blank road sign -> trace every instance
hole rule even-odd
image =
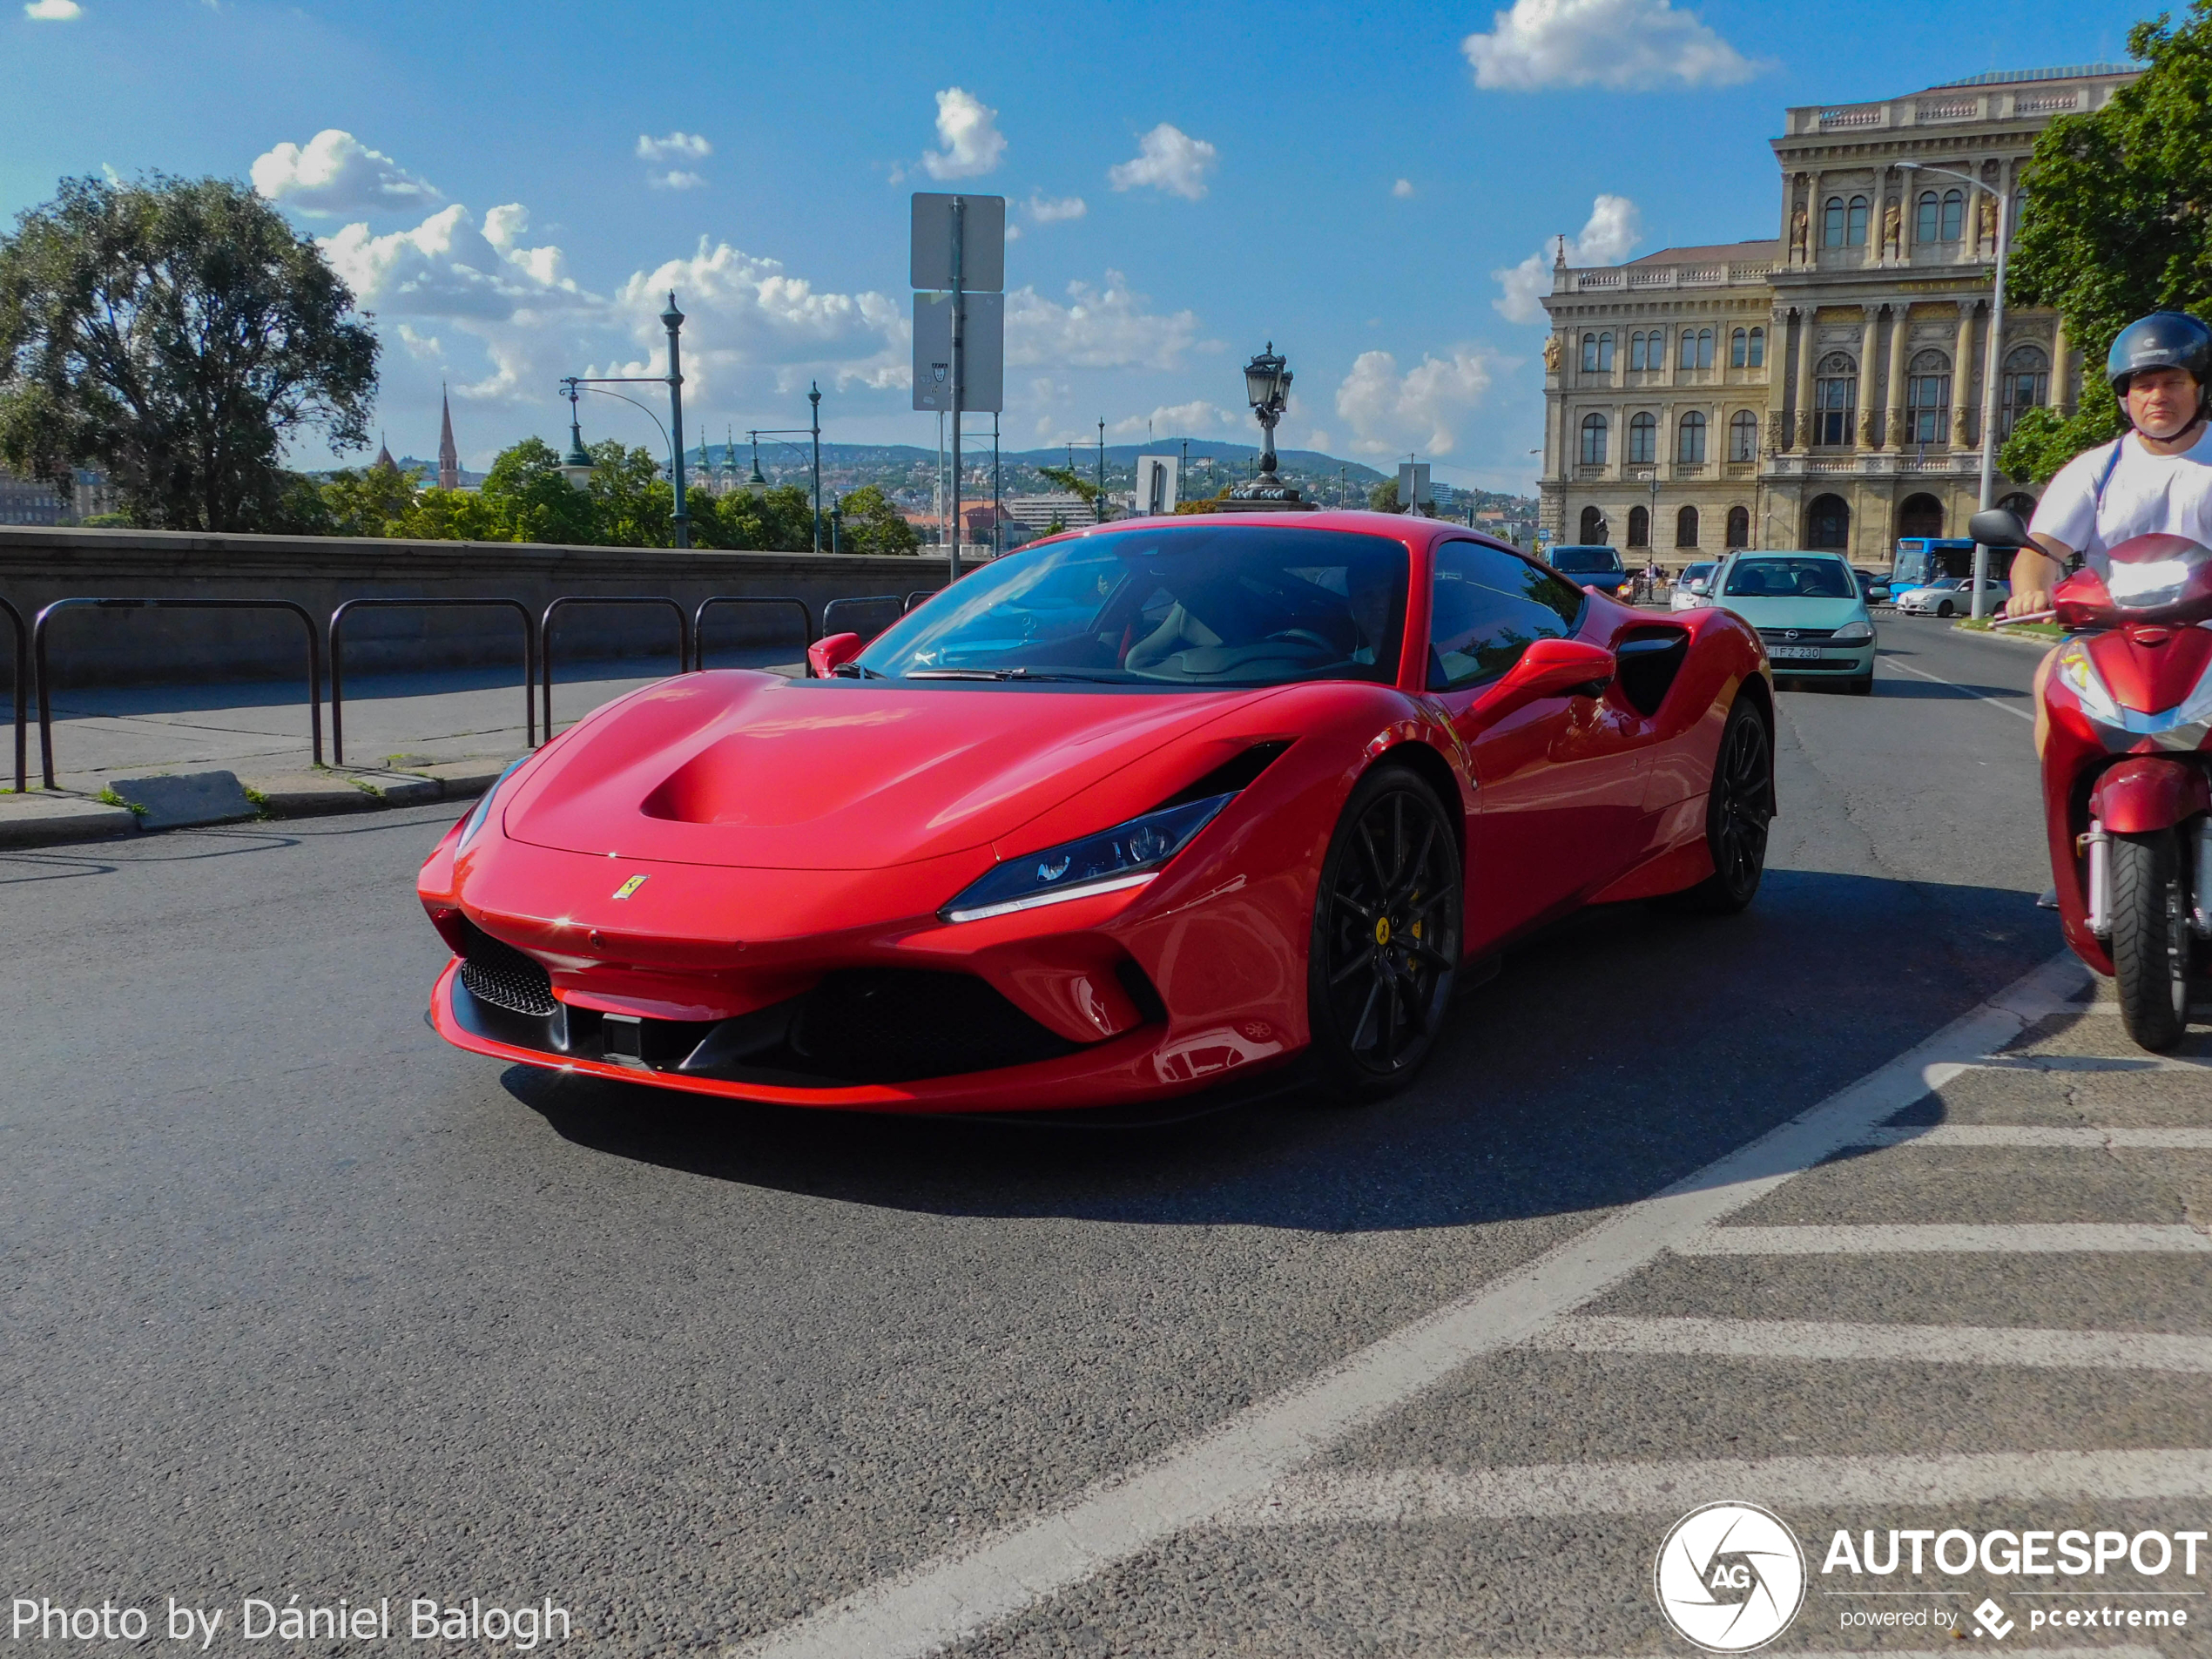
[[[963,254],[961,285],[966,291],[997,292],[1004,288],[1005,199],[1002,196],[963,195]],[[953,194],[916,192],[912,199],[911,287],[927,290],[949,289],[953,287],[952,257]]]
[[[963,338],[965,366],[961,408],[969,412],[996,412],[1003,409],[1003,368],[1004,295],[999,292],[963,293],[966,323]],[[914,410],[949,411],[952,408],[951,362],[952,314],[950,293],[915,293],[914,301]]]

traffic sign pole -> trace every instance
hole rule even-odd
[[[965,198],[954,194],[951,203],[951,514],[948,580],[955,583],[961,578],[961,429],[964,383],[964,302],[962,294],[965,215]]]

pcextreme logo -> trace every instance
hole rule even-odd
[[[1804,1601],[1807,1573],[1804,1554],[1788,1527],[1774,1514],[1755,1505],[1717,1501],[1694,1510],[1676,1523],[1662,1543],[1655,1571],[1655,1588],[1662,1613],[1676,1631],[1700,1649],[1716,1653],[1740,1653],[1763,1647],[1786,1630]]]

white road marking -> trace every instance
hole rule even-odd
[[[1245,1409],[1163,1456],[1096,1484],[1066,1502],[867,1587],[731,1652],[785,1659],[914,1659],[981,1630],[1260,1494],[1338,1440],[1426,1391],[1466,1363],[1514,1345],[1854,1141],[2040,1020],[2063,1010],[2088,983],[2087,973],[2069,953],[2054,958],[1919,1045],[1755,1141],[1458,1299],[1359,1350],[1304,1383]]]
[[[2212,1150],[2212,1128],[2153,1128],[1945,1124],[1930,1126],[1884,1127],[1873,1130],[1856,1144],[1885,1148],[1908,1145],[1936,1147],[2115,1149]]]
[[[2040,1224],[1748,1226],[1711,1228],[1672,1247],[1681,1255],[1853,1255],[1898,1253],[2212,1253],[2212,1236],[2182,1224]]]
[[[2212,1374],[2212,1337],[2101,1331],[1881,1324],[1584,1316],[1558,1322],[1531,1337],[1527,1346],[1556,1351],[1816,1360],[1880,1360],[2047,1368],[2148,1370]]]
[[[1467,1471],[1429,1468],[1299,1474],[1221,1517],[1220,1524],[1250,1526],[1378,1524],[1646,1514],[1676,1514],[1719,1497],[1782,1507],[1915,1505],[1999,1501],[2201,1500],[2212,1497],[2212,1450],[2160,1449],[1844,1457],[1816,1456],[1671,1462],[1548,1465]]]
[[[1959,690],[1972,697],[1989,703],[2033,724],[2034,718],[2032,710],[2020,708],[2011,703],[1919,669],[1894,657],[1878,659],[1892,666],[1930,681]]]

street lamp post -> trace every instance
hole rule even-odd
[[[818,381],[811,381],[809,395],[813,452],[813,551],[820,553],[822,522],[819,408],[821,397]]]
[[[591,462],[582,448],[576,406],[579,388],[588,388],[644,409],[660,428],[670,454],[669,466],[673,500],[671,520],[672,540],[677,548],[688,549],[691,544],[682,447],[681,383],[678,336],[685,316],[677,307],[671,289],[667,309],[659,317],[668,333],[670,372],[664,376],[567,377],[561,381],[572,404],[572,440],[570,454],[561,467],[564,475],[572,475],[580,465],[584,478],[588,478]],[[602,391],[604,387],[622,384],[659,384],[667,386],[671,401],[671,424],[664,427],[650,408],[622,394]],[[570,475],[571,483],[580,482],[579,477]]]
[[[1278,459],[1274,440],[1275,429],[1286,407],[1288,394],[1293,377],[1283,356],[1274,353],[1271,340],[1264,352],[1254,357],[1244,368],[1248,401],[1263,430],[1264,442],[1258,476],[1231,493],[1241,499],[1296,502],[1298,493],[1277,477]]]
[[[754,446],[753,476],[748,486],[757,496],[765,492],[765,482],[759,469],[758,439],[764,435],[781,440],[805,435],[812,439],[813,521],[812,531],[813,550],[818,554],[822,551],[823,527],[819,411],[820,395],[818,382],[812,384],[808,396],[813,413],[809,428],[765,428],[748,429]],[[786,443],[786,447],[796,448],[796,445]]]
[[[2006,192],[1993,188],[1979,178],[1947,169],[1909,162],[1898,164],[1905,173],[1924,172],[1956,179],[1987,193],[1995,206],[1996,263],[1990,321],[1985,351],[1978,509],[1986,511],[1992,506],[1994,483],[1994,446],[2006,281],[2010,236],[2010,201]],[[1977,541],[1974,550],[1970,616],[1979,621],[1986,616],[1987,547]]]

